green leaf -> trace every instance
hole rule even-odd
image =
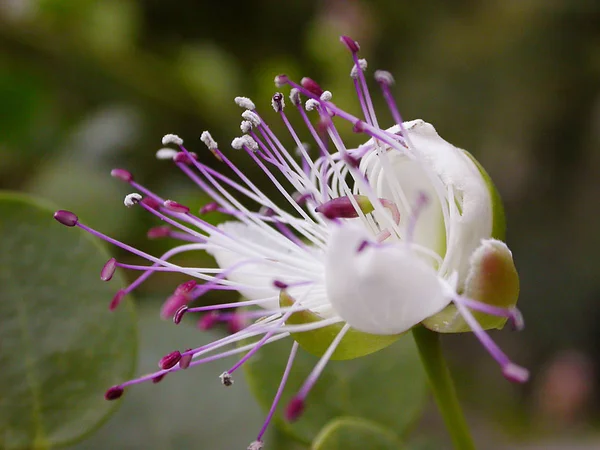
[[[275,419],[276,423],[301,442],[311,443],[324,424],[340,416],[350,416],[367,419],[392,429],[401,434],[407,429],[420,414],[426,397],[426,379],[412,337],[406,334],[392,345],[376,353],[360,358],[347,361],[330,361],[325,370],[307,398],[306,408],[302,416],[294,423],[285,422],[281,414],[286,404],[299,389],[319,359],[300,349],[295,361]],[[291,339],[269,344],[244,365],[250,387],[261,405],[266,409],[270,406],[280,381],[291,346]]]
[[[105,401],[103,395],[107,388],[131,376],[135,366],[137,341],[134,312],[128,302],[114,314],[108,311],[108,303],[122,281],[116,278],[110,285],[100,282],[99,270],[110,256],[82,230],[65,228],[52,219],[53,210],[24,195],[0,193],[0,315],[2,322],[0,337],[2,343],[0,381],[0,449],[45,449],[76,441],[99,426],[113,410],[117,404]]]
[[[389,450],[399,450],[403,448],[397,436],[391,431],[371,422],[361,419],[350,417],[344,417],[335,420],[326,425],[314,441],[311,450],[362,450],[366,449]]]

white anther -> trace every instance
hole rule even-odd
[[[229,387],[229,386],[233,385],[234,382],[231,375],[227,372],[223,372],[219,377],[221,379],[221,383],[225,386]]]
[[[319,103],[317,100],[313,99],[310,99],[306,101],[305,106],[306,111],[311,111],[318,107],[319,107]]]
[[[366,59],[358,59],[358,64],[360,68],[363,72],[366,71],[368,65]],[[352,67],[351,73],[350,71],[350,76],[355,79],[358,78],[358,71],[357,69],[356,64]]]
[[[200,140],[211,150],[215,150],[219,147],[217,143],[212,137],[208,131],[204,131],[201,135]]]
[[[277,75],[274,79],[275,86],[279,88],[284,86],[286,84],[283,80],[281,76]]]
[[[378,70],[374,72],[374,77],[377,82],[389,85],[391,85],[395,84],[395,81],[391,73],[387,71],[382,70]]]
[[[261,123],[261,120],[259,116],[255,113],[249,110],[247,110],[242,113],[242,117],[246,120],[250,122],[251,122],[254,127],[258,127]]]
[[[263,442],[259,441],[253,441],[247,448],[247,450],[262,450],[263,448]]]
[[[292,88],[289,96],[291,103],[296,106],[300,105],[301,101],[300,100],[300,93],[298,89],[296,88]]]
[[[253,124],[249,121],[246,120],[241,122],[240,128],[242,132],[243,133],[245,134],[250,132],[252,130],[253,126]]]
[[[244,141],[244,146],[255,152],[257,151],[259,147],[257,143],[252,137],[248,135],[244,135],[241,139]]]
[[[298,145],[295,149],[295,152],[297,156],[301,156],[303,153],[302,154],[302,149],[303,147],[304,151],[308,152],[310,148],[310,145],[307,143],[300,143],[302,144],[302,148],[299,146]]]
[[[273,96],[272,101],[272,106],[275,111],[275,112],[279,112],[283,110],[285,106],[285,104],[283,94],[279,93],[277,93]]]
[[[142,195],[138,193],[131,193],[127,195],[126,195],[124,199],[124,205],[127,207],[131,207],[138,203],[142,199]]]
[[[255,108],[255,104],[249,98],[245,97],[235,97],[235,99],[234,100],[236,104],[242,108],[250,110],[254,110]]]
[[[243,149],[242,148],[244,144],[244,140],[240,137],[237,137],[233,139],[231,143],[232,148],[233,148],[237,150]]]
[[[178,135],[172,134],[168,134],[162,137],[162,144],[165,145],[173,144],[179,146],[183,145],[183,139],[181,139]]]
[[[332,93],[329,91],[325,91],[321,94],[320,99],[323,101],[330,101],[332,98]]]
[[[156,158],[160,160],[169,160],[171,159],[178,154],[178,151],[171,148],[160,148],[156,153]]]

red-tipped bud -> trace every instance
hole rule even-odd
[[[177,202],[172,200],[166,200],[163,204],[164,207],[168,210],[177,213],[185,213],[189,212],[190,208]]]
[[[179,367],[182,369],[187,369],[189,366],[192,360],[193,355],[186,352],[189,352],[193,349],[189,348],[183,353],[185,353],[181,358],[179,362]]]
[[[348,196],[338,197],[320,205],[316,209],[316,211],[322,214],[329,219],[342,218],[355,218],[359,216],[358,212]],[[355,195],[354,198],[359,208],[363,213],[367,214],[373,211],[373,207],[366,196]]]
[[[197,285],[197,281],[192,279],[180,284],[174,291],[174,295],[178,295],[187,294],[191,292]]]
[[[59,210],[54,213],[54,219],[65,226],[72,227],[78,224],[78,217],[73,213],[69,211],[63,210]]]
[[[101,272],[100,277],[102,281],[107,281],[111,280],[115,272],[117,266],[117,262],[115,258],[110,258],[105,264],[102,269]]]
[[[212,311],[203,315],[200,320],[199,320],[197,325],[199,329],[205,331],[210,329],[214,327],[218,321],[218,313]]]
[[[159,362],[159,366],[162,370],[166,370],[170,369],[176,365],[181,359],[182,355],[179,351],[174,351],[163,357]]]
[[[110,311],[114,311],[119,305],[124,297],[125,297],[126,293],[124,290],[119,290],[115,295],[111,301],[109,305],[109,309]]]
[[[111,176],[112,176],[121,180],[128,183],[132,181],[133,181],[133,177],[131,173],[129,171],[122,169],[120,169],[116,168],[118,169],[113,169],[111,172]]]
[[[166,373],[164,373],[162,374],[157,376],[153,378],[152,379],[152,383],[156,384],[163,380],[166,375]]]
[[[211,202],[201,207],[201,208],[199,211],[200,214],[204,214],[215,211],[218,207],[219,205],[215,202]]]
[[[349,37],[347,36],[340,36],[340,42],[342,42],[352,53],[356,53],[359,51],[360,47],[358,43]]]
[[[179,324],[184,316],[188,309],[188,307],[184,305],[185,306],[180,307],[175,313],[173,317],[173,321],[175,324]]]
[[[169,226],[163,225],[165,226],[160,226],[154,227],[148,230],[147,235],[148,239],[155,239],[167,237],[170,235],[171,229]]]
[[[193,164],[193,160],[197,160],[197,156],[195,153],[189,152],[188,153],[184,152],[179,152],[174,156],[173,160],[177,163],[188,164],[188,165]]]
[[[292,422],[298,419],[304,410],[305,404],[303,400],[299,398],[295,397],[288,404],[285,411],[285,416],[286,420]]]
[[[186,305],[189,301],[189,297],[184,294],[176,294],[169,297],[164,303],[161,309],[161,316],[164,320],[174,316],[180,308]]]
[[[115,400],[119,398],[123,395],[124,391],[123,387],[122,387],[118,385],[110,388],[105,392],[105,399],[108,400]]]
[[[322,88],[321,88],[319,84],[310,78],[306,77],[305,77],[301,79],[301,85],[307,90],[319,97],[320,97],[323,92],[324,92]]]
[[[149,208],[154,210],[158,210],[161,204],[155,199],[151,197],[145,197],[139,202],[143,205]]]

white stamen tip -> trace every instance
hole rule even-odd
[[[289,97],[292,104],[297,106],[300,105],[301,101],[300,100],[300,93],[298,89],[296,88],[292,88],[290,92],[290,93]]]
[[[233,139],[231,145],[234,149],[239,150],[246,147],[252,151],[257,151],[259,147],[257,143],[251,136],[247,135],[243,135],[243,136]]]
[[[366,59],[365,59],[359,59],[358,61],[358,65],[361,71],[365,72],[368,66],[367,61]],[[352,67],[350,74],[350,76],[354,79],[358,77],[358,72],[356,64]]]
[[[298,146],[295,148],[295,152],[297,156],[301,156],[303,153],[303,151],[302,151],[304,148],[304,151],[308,152],[310,148],[310,145],[307,143],[301,143],[302,147]]]
[[[160,160],[169,160],[171,159],[179,153],[175,150],[171,148],[160,148],[156,153],[156,158]]]
[[[262,450],[263,448],[263,442],[259,441],[253,441],[247,448],[247,450]]]
[[[285,104],[283,94],[279,93],[277,93],[273,96],[272,101],[272,106],[275,111],[275,112],[279,112],[283,110],[285,106]]]
[[[142,196],[138,193],[131,193],[127,195],[126,195],[124,199],[124,205],[127,207],[131,207],[138,203],[142,198]]]
[[[231,375],[227,372],[223,372],[219,377],[223,385],[228,387],[233,385],[234,381]]]
[[[321,94],[320,99],[323,101],[330,101],[332,98],[332,93],[329,91],[325,91]]]
[[[204,131],[201,135],[200,140],[211,150],[215,150],[219,147],[217,143],[212,137],[208,131]]]
[[[529,371],[526,369],[513,363],[507,363],[502,369],[503,375],[510,381],[515,382],[522,383],[526,382],[529,378]]]
[[[387,71],[382,70],[378,70],[374,72],[374,77],[377,82],[389,85],[393,85],[395,84],[395,80],[391,73]]]
[[[252,111],[248,110],[247,110],[242,113],[242,117],[246,120],[250,122],[251,122],[254,127],[258,127],[261,123],[261,119],[260,118],[257,114]]]
[[[250,110],[254,110],[256,108],[254,103],[253,101],[246,97],[235,97],[234,101],[235,101],[236,104],[242,108]]]
[[[246,120],[241,122],[240,128],[243,134],[244,133],[245,134],[250,132],[252,130],[253,126],[252,122]]]
[[[168,134],[162,137],[162,144],[166,146],[166,145],[173,144],[179,146],[183,145],[183,139],[182,139],[178,136],[174,134]]]
[[[318,107],[319,106],[319,102],[317,100],[313,99],[310,99],[306,101],[305,108],[307,111],[311,111]]]
[[[274,78],[274,82],[275,86],[279,88],[284,86],[286,83],[285,84],[285,79],[279,75]]]

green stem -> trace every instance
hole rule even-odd
[[[452,439],[455,449],[460,450],[475,450],[475,446],[471,436],[455,390],[451,376],[442,353],[439,334],[431,331],[422,326],[413,327],[413,335],[420,353],[421,360],[427,373],[430,386],[443,419]]]

